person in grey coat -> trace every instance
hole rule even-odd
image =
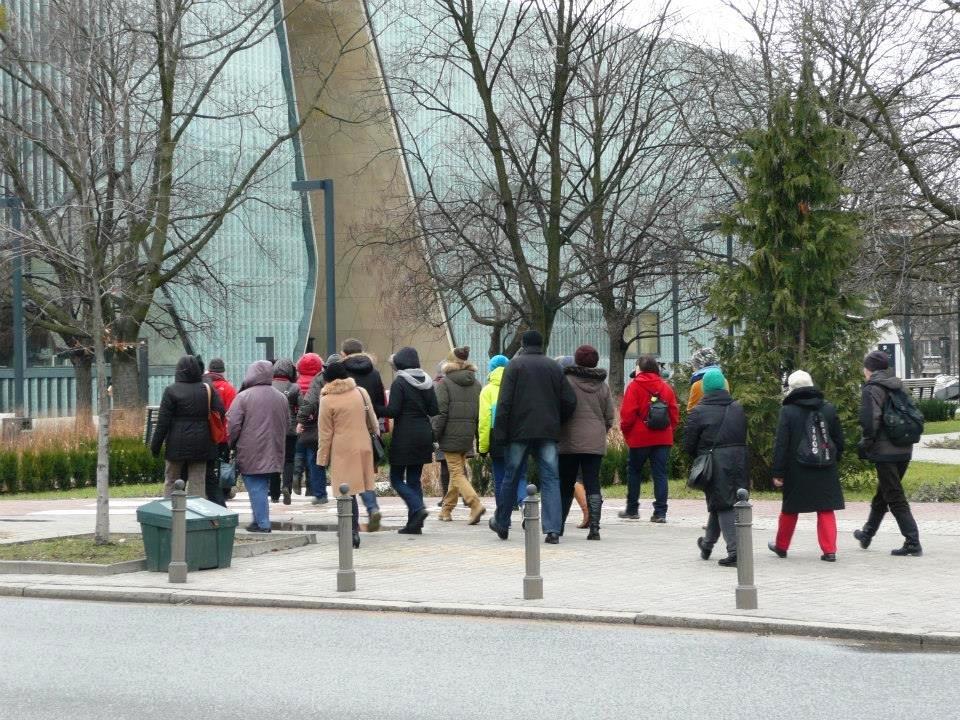
[[[243,477],[244,484],[249,494],[254,521],[246,529],[251,532],[271,533],[268,496],[271,476],[282,471],[285,460],[286,437],[289,425],[289,407],[287,397],[272,386],[274,366],[267,359],[250,364],[243,385],[243,389],[236,397],[227,414],[230,445],[235,454],[236,469]]]
[[[722,532],[728,555],[717,562],[722,566],[737,566],[737,550],[734,505],[737,501],[738,490],[749,486],[746,443],[747,433],[747,420],[742,406],[732,398],[726,388],[726,381],[720,369],[711,368],[703,375],[702,382],[704,397],[688,415],[684,439],[684,448],[692,460],[703,453],[713,452],[713,470],[710,482],[704,490],[709,513],[706,535],[697,539],[702,559],[708,560]]]
[[[578,474],[582,473],[583,484],[586,491],[589,516],[588,540],[600,540],[599,528],[603,498],[600,485],[600,467],[607,448],[607,434],[614,423],[616,412],[611,391],[606,381],[607,371],[597,367],[599,355],[596,349],[589,345],[584,345],[576,349],[573,365],[564,367],[564,373],[577,398],[576,409],[562,426],[558,445],[560,486],[562,513],[561,536],[565,525],[574,496]]]

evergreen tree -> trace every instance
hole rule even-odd
[[[743,133],[744,150],[737,155],[737,167],[743,186],[742,199],[721,219],[722,230],[736,236],[747,255],[743,263],[721,270],[710,288],[708,308],[724,326],[735,325],[742,329],[740,336],[719,340],[719,350],[734,396],[744,404],[749,420],[752,477],[756,486],[768,486],[771,454],[784,381],[792,370],[806,369],[831,401],[837,404],[851,448],[854,441],[860,377],[859,365],[872,333],[860,296],[846,283],[861,240],[857,215],[841,207],[845,191],[838,179],[851,139],[846,132],[825,120],[808,65],[797,88],[784,92],[772,109],[768,127]]]

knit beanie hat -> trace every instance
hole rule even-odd
[[[559,356],[554,359],[559,364],[561,368],[571,367],[577,364],[575,360],[574,356],[565,355],[567,356]]]
[[[885,370],[889,368],[889,357],[884,351],[876,350],[867,354],[863,360],[863,364],[866,369],[872,372],[880,370]]]
[[[599,362],[599,353],[592,345],[582,345],[575,350],[574,358],[577,366],[589,368],[595,368]]]
[[[488,372],[491,372],[497,368],[505,367],[509,364],[509,360],[505,355],[499,354],[501,355],[496,355],[489,360],[488,367]]]
[[[524,348],[533,347],[543,347],[543,336],[538,330],[529,330],[524,332],[521,338],[522,345]]]
[[[703,375],[702,382],[702,387],[704,394],[724,390],[726,386],[726,381],[722,372],[717,368],[711,368]]]
[[[215,358],[210,361],[209,368],[209,372],[224,373],[225,371],[225,364],[223,359],[219,358]]]
[[[342,356],[338,353],[330,354],[324,363],[325,366],[335,363],[342,362]]]
[[[466,362],[468,359],[470,350],[469,346],[464,346],[455,348],[448,354],[446,361],[451,363],[460,362]]]
[[[691,366],[695,372],[705,367],[719,364],[719,359],[715,349],[708,347],[704,347],[695,351],[691,357]]]
[[[349,378],[349,376],[343,363],[339,361],[328,362],[323,371],[324,380],[329,383],[336,380]]]
[[[342,343],[341,350],[343,356],[362,353],[364,349],[363,343],[359,340],[354,338],[348,338]]]
[[[787,381],[789,390],[794,390],[807,387],[813,387],[814,383],[810,374],[802,370],[797,370],[790,375]]]

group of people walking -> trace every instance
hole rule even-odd
[[[353,544],[360,547],[358,497],[365,506],[370,531],[378,530],[382,519],[374,486],[384,433],[390,432],[389,483],[407,506],[407,520],[399,533],[419,536],[429,515],[421,488],[424,465],[440,459],[444,484],[438,521],[450,522],[460,501],[469,508],[468,524],[477,525],[487,510],[467,474],[468,459],[475,452],[491,459],[497,507],[488,527],[506,541],[513,514],[525,497],[527,460],[537,463],[542,506],[542,527],[546,544],[559,544],[575,497],[582,507],[588,540],[599,540],[603,499],[599,477],[610,429],[618,422],[629,450],[625,519],[638,520],[641,473],[648,460],[654,488],[651,523],[668,521],[668,463],[680,417],[677,396],[652,355],[639,358],[618,412],[596,349],[584,344],[572,356],[546,357],[540,333],[528,330],[514,359],[499,355],[489,360],[487,384],[482,387],[467,347],[454,347],[433,377],[423,369],[416,349],[404,346],[389,358],[395,375],[388,394],[373,361],[359,340],[351,339],[326,360],[311,352],[298,359],[260,360],[250,365],[239,392],[224,378],[224,361],[214,358],[207,373],[198,357],[184,356],[177,365],[175,381],[164,393],[150,447],[156,455],[166,448],[165,496],[178,478],[186,480],[189,493],[226,504],[218,467],[231,459],[249,494],[253,520],[246,530],[270,533],[269,502],[291,504],[291,494],[305,487],[316,505],[328,502],[327,483],[348,485],[354,509]],[[784,491],[777,535],[768,548],[782,559],[787,556],[799,514],[815,512],[823,561],[836,561],[836,512],[845,506],[837,468],[846,446],[837,413],[805,370],[790,374],[778,423],[772,465],[773,484]],[[708,511],[705,533],[696,540],[701,558],[708,560],[721,536],[727,548],[719,565],[737,565],[734,507],[739,489],[748,487],[747,416],[733,395],[712,348],[695,352],[682,447],[699,471]],[[854,536],[867,549],[887,511],[892,512],[906,541],[894,555],[921,555],[918,530],[901,484],[911,456],[910,445],[888,428],[891,397],[899,403],[904,393],[883,352],[870,352],[864,360],[860,455],[876,464],[878,487],[867,521]],[[212,414],[225,421],[229,437],[215,443]]]

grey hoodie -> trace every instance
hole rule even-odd
[[[419,368],[408,370],[396,370],[396,376],[402,378],[415,388],[422,390],[427,390],[434,386],[434,380],[423,370]]]
[[[243,384],[244,388],[237,396],[227,414],[230,446],[236,450],[237,471],[243,474],[264,474],[281,472],[284,464],[285,438],[289,422],[288,400],[281,392],[272,387],[273,366],[269,361],[261,360],[250,365]]]

